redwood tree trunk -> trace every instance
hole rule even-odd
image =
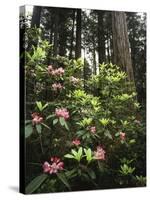
[[[75,55],[76,59],[80,58],[81,56],[81,9],[77,9],[76,24],[76,48]]]
[[[93,71],[95,75],[97,74],[97,70],[96,61],[96,47],[94,35],[93,36]]]
[[[71,32],[71,36],[70,49],[69,59],[72,59],[73,45],[74,38],[74,34],[75,20],[75,12],[76,14],[75,10],[73,10],[72,19],[72,23],[73,23]]]
[[[113,45],[114,59],[114,63],[121,67],[127,73],[129,82],[130,81],[134,81],[134,77],[132,64],[131,57],[128,34],[127,29],[127,27],[126,16],[124,12],[112,12],[112,21],[113,39]]]
[[[105,62],[106,58],[105,60],[105,41],[104,28],[104,24],[103,20],[105,12],[101,11],[98,11],[98,55],[99,63],[101,63]]]
[[[54,45],[53,52],[54,50],[53,55],[55,57],[56,57],[58,53],[58,34],[59,20],[59,8],[56,8],[54,14]]]
[[[41,6],[34,6],[33,10],[33,14],[31,22],[31,27],[35,27],[36,25],[36,28],[39,28],[40,24],[41,12],[42,9]]]

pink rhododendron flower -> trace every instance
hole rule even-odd
[[[53,70],[53,69],[52,65],[49,65],[48,67],[48,71],[50,74]]]
[[[49,172],[50,174],[57,173],[58,172],[58,168],[56,163],[55,162],[51,164],[50,167]]]
[[[56,173],[60,170],[63,170],[64,168],[64,163],[60,161],[60,158],[54,157],[53,157],[50,159],[51,163],[51,164],[46,161],[45,163],[44,161],[43,167],[43,171],[44,173],[48,173],[51,174]]]
[[[51,66],[53,65],[49,65],[48,68],[48,72],[50,75],[57,76],[62,76],[64,73],[64,69],[62,67],[55,69]]]
[[[77,146],[81,144],[80,140],[78,139],[76,139],[72,141],[72,145],[73,144]]]
[[[69,114],[69,113],[66,108],[58,108],[60,109],[56,108],[55,111],[55,115],[58,117],[62,117],[66,120],[70,117]]]
[[[79,79],[72,76],[70,78],[70,82],[74,84],[74,85],[78,83],[80,80]]]
[[[94,151],[94,155],[95,159],[100,160],[105,160],[105,153],[106,153],[102,147],[100,146],[98,146],[97,149],[97,151]]]
[[[55,162],[56,163],[60,162],[60,158],[59,158],[55,156],[56,157],[51,157],[50,161],[51,159],[51,162]]]
[[[52,83],[52,88],[54,91],[61,90],[64,88],[60,83],[54,83],[53,85]]]
[[[57,73],[55,74],[59,75],[63,75],[64,73],[64,69],[61,67],[56,70]]]
[[[56,70],[52,70],[50,74],[54,76],[58,74],[57,73]]]
[[[45,173],[49,172],[50,166],[50,165],[46,160],[43,165],[43,172]]]
[[[93,126],[89,128],[90,132],[93,134],[97,133],[96,132],[96,128],[97,127]]]
[[[33,125],[41,123],[43,121],[43,117],[40,116],[39,113],[34,112],[34,113],[31,114],[31,115],[33,119],[32,118],[32,123]]]
[[[122,132],[120,132],[120,138],[121,140],[125,140],[125,138],[126,134]]]

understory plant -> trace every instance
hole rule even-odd
[[[122,71],[119,67],[111,63],[105,63],[99,64],[99,74],[89,76],[87,80],[83,80],[84,63],[82,59],[72,60],[60,56],[48,58],[48,53],[53,47],[46,41],[41,40],[37,47],[33,46],[25,55],[26,57],[25,70],[27,86],[27,101],[30,97],[34,102],[30,105],[26,105],[27,110],[26,115],[25,127],[26,149],[26,193],[56,192],[95,189],[143,186],[146,184],[145,163],[145,124],[140,112],[140,106],[137,101],[136,94],[133,84],[128,81],[126,73]]]

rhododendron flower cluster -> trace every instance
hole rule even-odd
[[[53,85],[52,83],[52,88],[54,91],[61,90],[64,88],[60,83],[54,83]]]
[[[72,76],[70,78],[70,82],[74,84],[75,86],[78,82],[79,83],[80,80],[79,79]]]
[[[77,146],[81,144],[80,140],[78,139],[76,139],[72,141],[72,145],[73,144]]]
[[[105,160],[105,153],[106,153],[102,147],[100,146],[98,146],[97,149],[97,151],[94,151],[94,155],[95,159],[100,160]]]
[[[53,157],[49,160],[51,161],[51,165],[49,162],[45,161],[43,165],[43,172],[45,173],[54,174],[52,173],[56,174],[59,170],[63,170],[64,168],[64,163],[59,160],[61,159],[57,157]]]
[[[90,132],[93,134],[97,133],[96,132],[96,127],[94,126],[90,126],[92,127],[89,127]]]
[[[66,120],[70,117],[69,114],[69,113],[66,108],[58,108],[60,109],[56,108],[55,111],[55,115],[58,117],[62,117]]]
[[[35,112],[31,114],[31,115],[33,119],[32,118],[32,123],[33,125],[42,123],[43,119],[43,117],[41,117],[39,113]]]
[[[121,140],[125,140],[125,138],[126,134],[122,132],[120,132],[120,138]]]
[[[49,65],[48,68],[48,72],[50,75],[57,76],[62,76],[64,73],[64,69],[62,67],[55,69],[51,66],[53,65]]]

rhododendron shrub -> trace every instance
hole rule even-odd
[[[49,192],[68,191],[94,189],[144,186],[143,182],[145,175],[145,127],[144,120],[140,112],[140,106],[136,99],[136,95],[133,85],[127,81],[126,73],[122,71],[119,67],[110,63],[106,64],[99,64],[99,74],[89,76],[87,80],[83,80],[84,63],[82,59],[74,60],[69,60],[66,58],[58,56],[50,59],[48,63],[46,62],[47,54],[47,50],[51,46],[47,43],[42,42],[42,48],[36,57],[37,50],[39,52],[40,44],[37,48],[33,48],[30,54],[28,53],[26,60],[26,81],[33,76],[35,81],[34,92],[32,91],[32,98],[35,102],[27,109],[26,118],[26,126],[25,130],[26,138],[26,159],[27,163],[26,170],[26,183],[28,193]],[[33,179],[37,179],[42,180],[38,187],[32,188]]]

